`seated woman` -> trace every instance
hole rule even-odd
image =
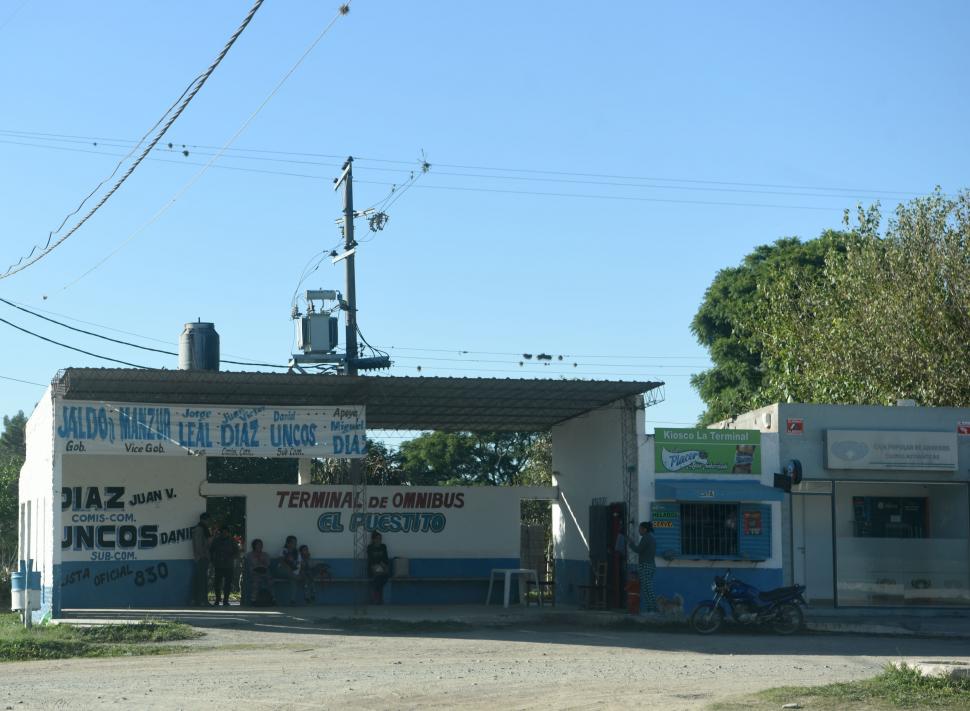
[[[256,604],[260,599],[260,592],[265,590],[269,595],[269,599],[273,598],[270,573],[270,559],[268,554],[263,551],[263,541],[257,538],[253,540],[251,546],[252,550],[245,556],[245,572],[248,583],[248,600],[250,604]],[[264,594],[263,600],[267,599]]]
[[[383,604],[383,589],[390,575],[390,566],[387,548],[382,542],[381,534],[374,530],[371,536],[371,542],[367,548],[368,575],[371,579],[371,595],[373,604]]]

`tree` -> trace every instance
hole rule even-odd
[[[363,466],[367,483],[377,485],[400,485],[404,482],[397,453],[391,451],[382,441],[368,441]],[[349,459],[329,458],[320,460],[314,460],[311,473],[311,483],[316,484],[347,484],[351,482]]]
[[[0,451],[16,454],[22,457],[26,457],[26,428],[27,418],[21,409],[15,416],[3,416],[3,432],[0,436]]]
[[[0,436],[0,572],[4,573],[9,568],[15,564],[17,556],[18,528],[19,474],[24,462],[25,451],[25,432],[26,418],[21,410],[13,417],[3,416],[4,431]],[[0,573],[0,586],[6,586],[6,576]]]
[[[710,369],[692,376],[691,382],[707,406],[698,424],[705,425],[768,403],[767,396],[763,391],[765,373],[763,360],[764,334],[758,323],[762,315],[761,303],[765,295],[773,292],[777,280],[783,275],[793,275],[802,282],[811,283],[819,279],[824,269],[826,256],[831,252],[844,252],[853,236],[845,232],[827,231],[816,239],[804,242],[796,238],[782,238],[772,244],[759,246],[738,266],[721,270],[715,277],[691,323],[691,329],[700,344],[708,348],[713,365]]]
[[[402,444],[400,449],[401,467],[408,482],[414,484],[495,485],[514,485],[519,483],[521,475],[535,455],[533,446],[543,435],[534,433],[498,432],[430,432]]]
[[[858,212],[857,238],[846,252],[826,254],[823,279],[805,282],[789,270],[776,280],[772,291],[763,291],[761,313],[756,326],[764,343],[765,391],[768,399],[839,403],[890,404],[903,397],[928,406],[970,406],[970,381],[965,370],[970,358],[970,190],[951,198],[937,190],[933,195],[899,206],[880,236],[881,216],[878,205]]]

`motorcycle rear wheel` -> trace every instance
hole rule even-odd
[[[787,603],[780,606],[776,612],[776,615],[771,624],[773,631],[778,634],[785,635],[793,634],[797,632],[802,628],[804,620],[803,612],[797,604],[791,603]]]
[[[693,629],[700,634],[707,635],[717,632],[720,628],[724,620],[724,616],[723,612],[719,607],[709,603],[705,603],[698,606],[694,611],[691,616],[690,622]]]

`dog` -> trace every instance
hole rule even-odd
[[[657,596],[656,600],[657,608],[659,614],[668,617],[679,617],[683,616],[684,608],[684,600],[681,594],[677,593],[668,598],[661,595]]]

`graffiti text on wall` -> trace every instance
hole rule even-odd
[[[363,406],[338,406],[319,408],[300,408],[180,406],[176,407],[142,404],[120,403],[70,402],[56,408],[56,433],[59,451],[76,454],[171,455],[202,454],[218,456],[305,457],[333,457],[356,458],[364,456],[366,445],[365,410]]]
[[[191,541],[192,526],[160,531],[157,524],[137,525],[135,514],[125,511],[125,505],[134,506],[176,498],[175,490],[170,488],[132,494],[126,498],[126,488],[117,486],[89,487],[62,487],[61,511],[64,523],[61,550],[90,551],[90,561],[136,560],[136,551],[155,548],[159,546]]]

